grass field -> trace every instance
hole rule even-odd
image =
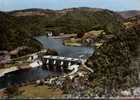
[[[22,91],[22,94],[20,95],[27,97],[50,97],[54,96],[55,97],[59,97],[63,95],[63,92],[59,89],[54,89],[47,87],[49,86],[44,85],[42,86],[28,85],[29,86],[24,86],[19,88],[20,91]]]

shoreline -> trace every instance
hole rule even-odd
[[[23,65],[25,66],[20,65],[22,66],[15,66],[7,68],[0,68],[0,77],[4,76],[7,72],[8,73],[19,70],[26,69],[35,68],[29,64],[32,64],[34,62],[30,62],[27,66]],[[30,56],[40,54],[38,53],[46,52],[46,50],[43,50],[30,54],[16,58],[11,60],[12,61],[16,60],[27,57],[29,58]],[[37,67],[39,67],[38,65]]]
[[[6,68],[0,69],[0,77],[2,77],[6,74],[12,72],[19,70],[30,69],[31,68],[35,68],[31,66],[25,66],[27,67],[23,66],[19,67],[20,66],[16,66],[14,67]]]

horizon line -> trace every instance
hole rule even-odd
[[[12,12],[16,11],[29,10],[33,9],[40,10],[38,9],[42,10],[46,10],[59,11],[68,9],[72,9],[76,8],[74,9],[79,8],[84,8],[95,9],[99,9],[108,10],[116,12],[130,11],[140,11],[139,9],[135,9],[121,10],[114,10],[106,8],[102,8],[92,7],[86,7],[82,6],[84,7],[71,7],[59,9],[47,8],[45,8],[33,7],[29,8],[31,7],[27,8],[16,9],[10,10],[2,10],[0,9],[1,12]]]

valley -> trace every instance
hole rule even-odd
[[[84,97],[117,97],[117,96],[126,98],[135,96],[138,97],[140,96],[140,92],[139,88],[140,81],[139,56],[139,49],[140,41],[139,43],[140,31],[140,19],[138,11],[115,12],[110,10],[105,9],[101,9],[87,8],[82,7],[80,8],[72,8],[61,10],[37,9],[28,9],[9,12],[0,12],[0,37],[2,37],[0,40],[0,51],[2,52],[0,56],[0,72],[3,73],[3,69],[8,68],[12,68],[14,66],[19,69],[8,74],[0,79],[0,80],[7,88],[2,94],[6,93],[8,95],[14,97],[27,96],[40,97],[45,95],[49,97],[51,95],[55,96],[53,92],[53,87],[57,96],[65,97],[77,97],[75,96]],[[84,62],[80,63],[66,63],[61,61],[71,59],[70,61],[75,61],[77,59]],[[69,71],[57,73],[64,68],[68,69]],[[43,94],[37,94],[36,90],[42,91],[42,93]],[[46,60],[43,58],[52,56]],[[46,88],[46,95],[43,93],[45,90]],[[52,68],[52,72],[48,70]],[[56,90],[60,90],[59,94]],[[47,95],[48,91],[50,95]],[[16,84],[19,82],[21,84]],[[50,73],[50,76],[47,74]]]

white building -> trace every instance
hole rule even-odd
[[[52,32],[48,32],[48,37],[52,37],[53,35],[53,33]]]

